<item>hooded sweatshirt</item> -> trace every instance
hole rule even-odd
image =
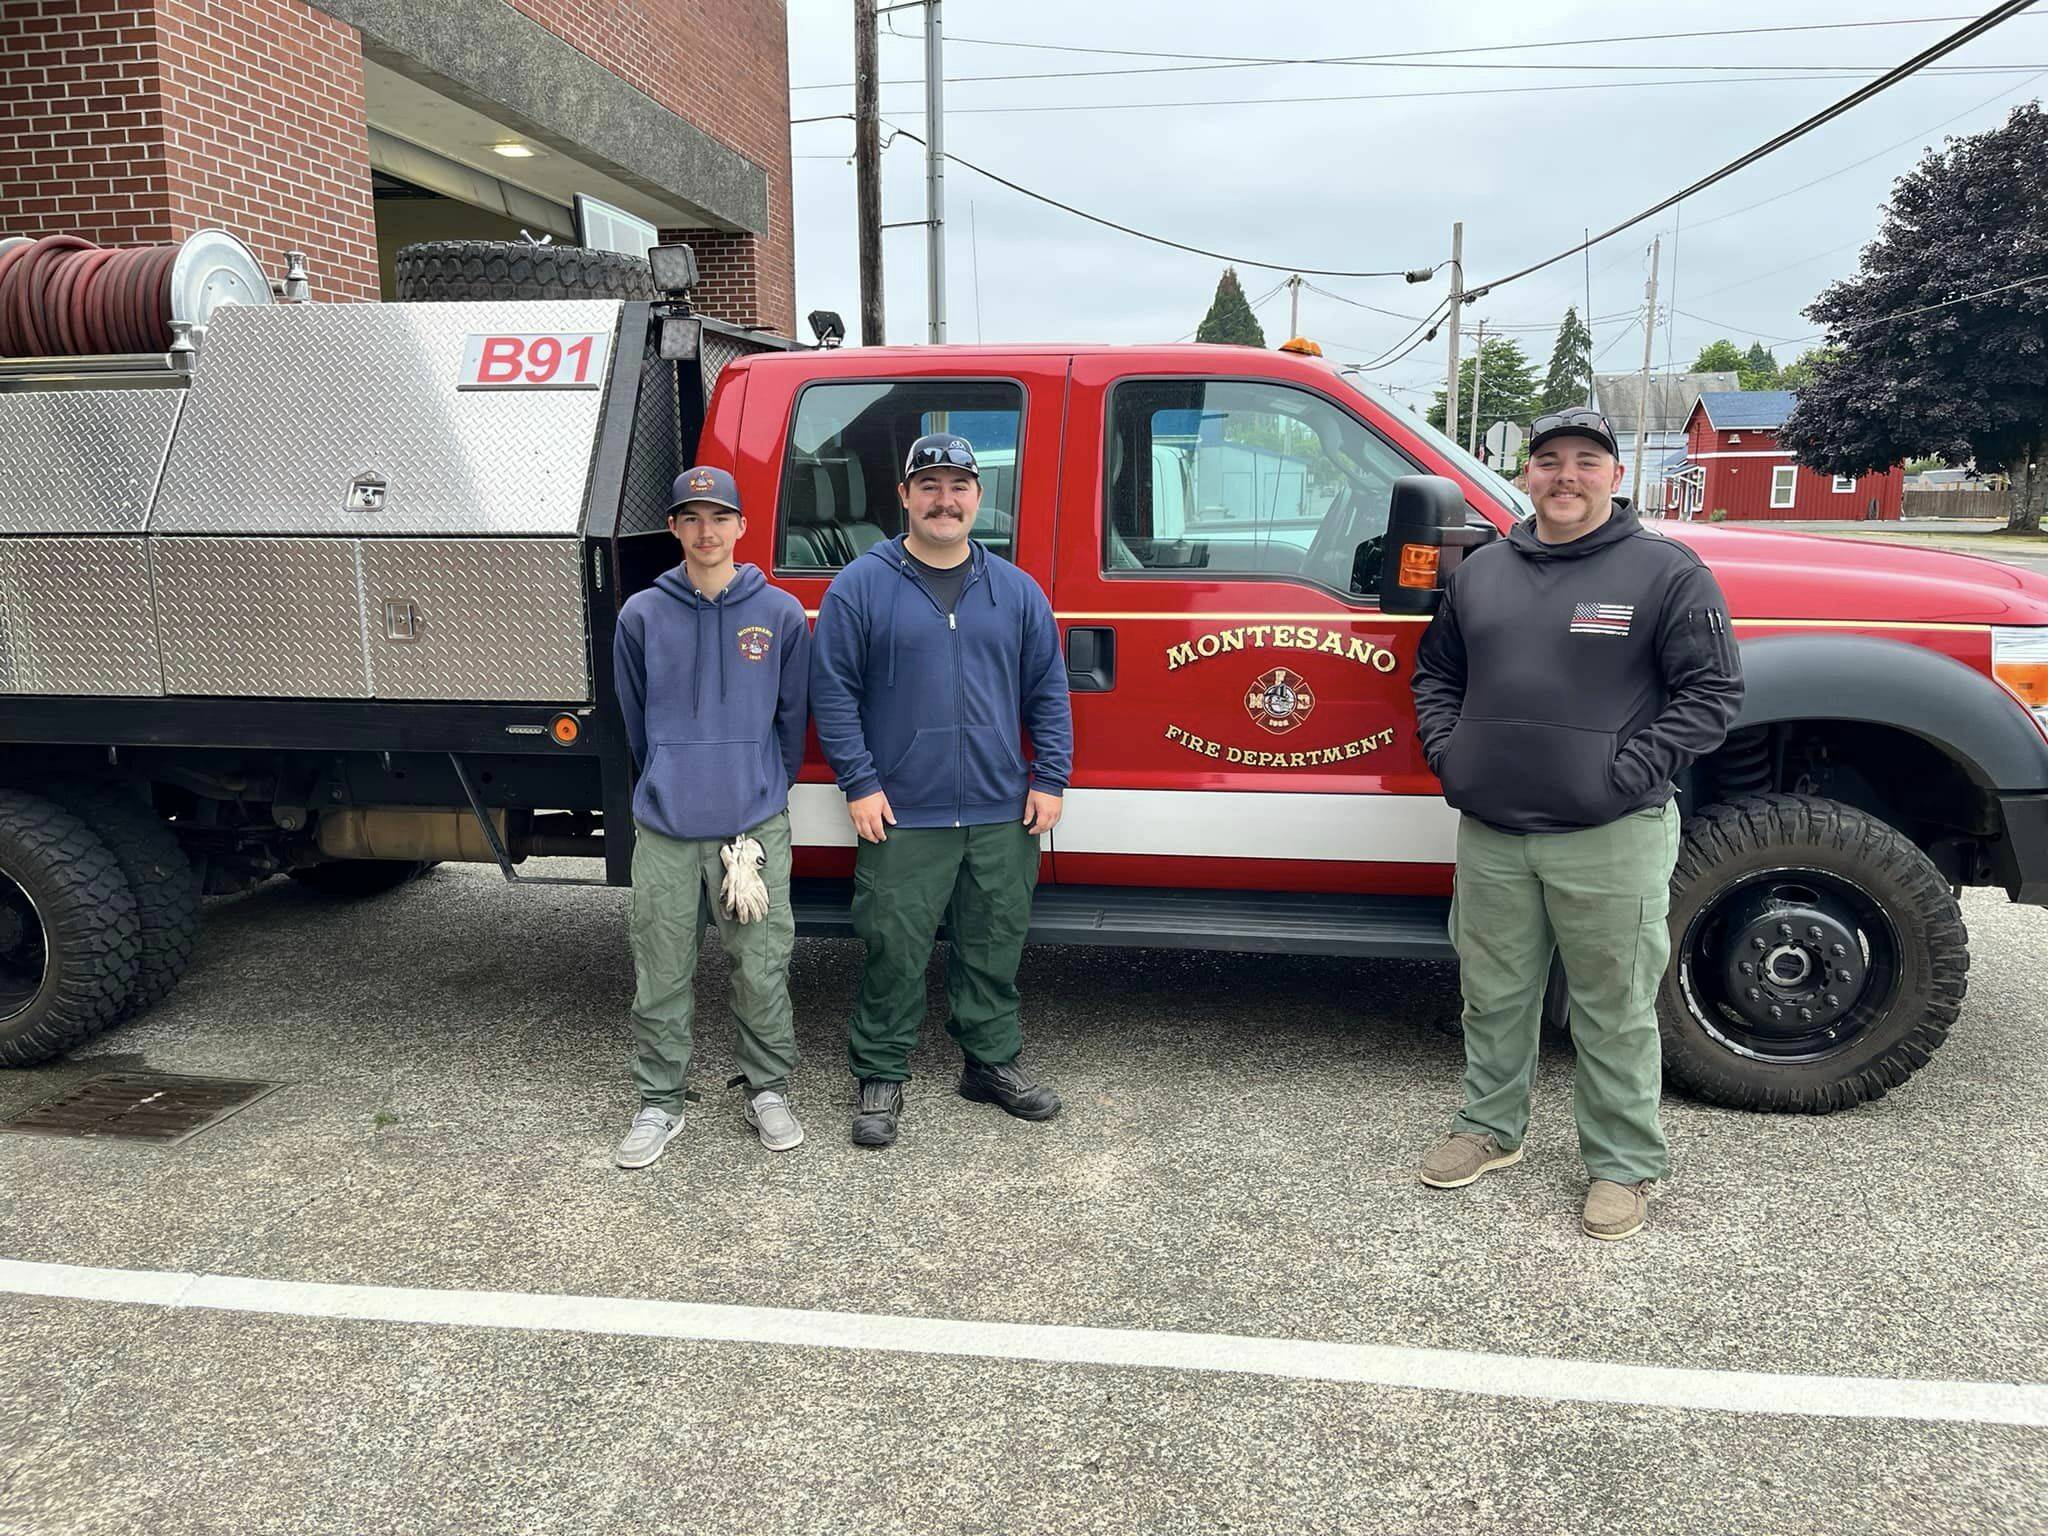
[[[884,790],[899,827],[924,828],[985,824],[1022,818],[1027,788],[1062,795],[1071,769],[1073,735],[1067,677],[1051,605],[1039,585],[1011,563],[970,542],[970,570],[952,613],[946,612],[918,577],[899,537],[872,547],[834,577],[821,606],[813,652],[811,691],[820,742],[849,801]],[[1019,727],[1030,736],[1033,762],[1026,768]]]
[[[613,644],[616,685],[639,776],[632,801],[635,822],[663,835],[684,839],[731,838],[783,810],[803,760],[810,640],[802,606],[793,596],[769,586],[759,567],[743,563],[716,599],[699,595],[681,564],[626,601]]]
[[[1743,685],[1724,598],[1713,576],[1692,549],[1645,528],[1625,498],[1617,498],[1609,522],[1568,544],[1544,544],[1531,518],[1464,560],[1448,579],[1442,603],[1420,643],[1413,685],[1422,745],[1451,805],[1500,831],[1551,833],[1598,826],[1669,801],[1675,773],[1721,744],[1740,707]]]

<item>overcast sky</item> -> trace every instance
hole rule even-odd
[[[1957,22],[1739,36],[1736,29],[1881,20],[1949,9],[1908,2],[1734,0],[1716,6],[1476,1],[1454,7],[1264,0],[1254,5],[1125,0],[951,0],[946,5],[946,148],[1023,185],[1154,234],[1286,267],[1368,270],[1434,265],[1448,256],[1452,221],[1464,220],[1467,276],[1476,284],[1559,250],[1653,203],[1855,88],[1848,68],[1886,69],[1956,28]],[[1664,236],[1654,363],[1684,365],[1716,336],[1766,341],[1786,363],[1815,328],[1799,314],[1827,282],[1853,272],[1895,178],[1945,135],[1983,130],[2048,87],[2048,7],[2021,16],[1942,62],[1961,72],[1921,74],[1684,204],[1593,249],[1591,310],[1600,372],[1641,365],[1640,315],[1652,236]],[[1134,239],[1032,201],[956,165],[947,169],[949,339],[1152,342],[1185,338],[1205,312],[1223,263]],[[794,126],[798,310],[838,309],[858,338],[851,122]],[[794,118],[852,109],[850,0],[789,0],[791,71],[792,92]],[[1297,58],[1462,49],[1712,28],[1717,35],[1365,64],[1224,68],[1086,78],[1085,71],[1156,69],[1176,60],[993,46],[968,39],[1211,55]],[[1540,370],[1566,304],[1586,305],[1586,258],[1576,256],[1468,308],[1465,322],[1542,328],[1515,332]],[[1337,361],[1367,361],[1400,340],[1410,324],[1305,291],[1300,324]],[[882,89],[882,117],[922,133],[922,10],[883,18]],[[923,230],[884,232],[889,340],[924,341],[926,321]],[[923,217],[923,150],[904,138],[884,153],[884,220]],[[1447,286],[1317,276],[1318,287],[1419,317]],[[1443,380],[1442,337],[1374,376],[1416,402]],[[1286,291],[1257,306],[1270,345],[1286,338]],[[1240,265],[1247,296],[1258,300],[1288,274]],[[1309,102],[1284,99],[1427,92],[1472,94]],[[1830,78],[1746,79],[1734,64]],[[1047,75],[1042,79],[965,81],[961,76]]]

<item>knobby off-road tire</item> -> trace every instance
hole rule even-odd
[[[658,299],[647,260],[615,252],[521,242],[437,241],[403,247],[394,258],[396,296],[399,301],[436,301],[573,298]]]
[[[1700,1098],[1734,1107],[1771,1112],[1828,1113],[1875,1099],[1904,1083],[1943,1044],[1964,1000],[1968,965],[1967,934],[1957,903],[1933,863],[1903,835],[1873,816],[1832,800],[1773,793],[1710,806],[1685,824],[1671,892],[1672,962],[1658,992],[1658,1014],[1667,1076]]]
[[[115,1022],[127,1003],[141,965],[142,940],[136,900],[111,849],[83,820],[48,798],[0,788],[0,1066],[30,1066],[52,1059]]]
[[[113,854],[135,899],[141,939],[140,965],[121,1018],[133,1017],[160,1001],[177,985],[189,963],[198,938],[201,894],[199,878],[169,826],[139,794],[120,785],[89,781],[40,784],[36,792],[69,810],[87,824]]]
[[[312,890],[337,898],[362,898],[381,895],[398,888],[417,878],[433,866],[428,862],[364,859],[341,859],[289,871],[292,880]]]

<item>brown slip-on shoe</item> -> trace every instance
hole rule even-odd
[[[1643,1180],[1633,1184],[1626,1184],[1595,1178],[1589,1187],[1582,1219],[1583,1229],[1588,1236],[1605,1241],[1617,1241],[1633,1236],[1644,1224],[1654,1181]]]
[[[1419,1170],[1420,1181],[1429,1187],[1447,1189],[1468,1186],[1490,1170],[1510,1166],[1522,1160],[1523,1148],[1504,1150],[1491,1134],[1453,1132],[1426,1156]]]

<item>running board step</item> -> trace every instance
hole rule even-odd
[[[1456,957],[1447,933],[1449,898],[1234,892],[1093,886],[1040,886],[1034,900],[1029,942],[1359,957],[1451,960]],[[792,899],[798,932],[813,937],[851,937],[850,881],[802,879],[792,882]]]

